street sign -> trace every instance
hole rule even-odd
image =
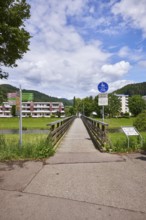
[[[101,82],[98,84],[98,88],[99,92],[103,93],[107,92],[109,87],[107,83],[105,82]]]
[[[24,102],[33,101],[34,98],[33,93],[22,93],[22,101]]]
[[[8,93],[7,96],[9,105],[16,105],[16,102],[17,92],[13,93]]]
[[[108,104],[108,94],[106,93],[104,94],[99,94],[98,97],[98,105],[101,106],[107,106]]]

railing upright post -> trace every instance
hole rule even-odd
[[[60,139],[64,134],[70,126],[73,121],[76,118],[74,117],[71,117],[67,118],[54,122],[48,124],[50,127],[50,132],[48,136],[49,139],[50,137],[54,146],[57,144]]]
[[[51,125],[51,130],[52,132],[55,128],[55,125]]]
[[[104,145],[107,140],[106,126],[109,125],[103,122],[97,121],[93,119],[83,116],[82,115],[82,119],[90,135],[93,140],[93,141],[98,149],[101,151],[103,151],[103,149]]]

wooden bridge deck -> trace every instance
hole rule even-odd
[[[68,131],[63,138],[58,147],[57,152],[53,158],[48,159],[48,163],[75,163],[90,163],[108,161],[123,161],[123,158],[118,155],[113,155],[106,153],[102,153],[100,152],[95,148],[93,143],[81,119],[80,118],[76,118]]]

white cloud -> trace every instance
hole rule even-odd
[[[129,57],[130,52],[131,52],[128,46],[123,46],[125,47],[120,48],[118,55],[121,57]]]
[[[138,64],[142,67],[146,68],[146,60],[141,60]]]
[[[126,23],[129,25],[138,29],[141,29],[143,32],[145,38],[146,36],[146,1],[144,0],[138,0],[140,1],[134,0],[120,0],[122,1],[118,2],[113,6],[112,11],[115,15],[121,15]]]
[[[130,66],[129,62],[124,61],[120,61],[120,62],[113,64],[107,64],[103,65],[101,69],[103,73],[107,74],[108,75],[112,75],[116,77],[120,77],[125,74],[128,73],[129,70],[131,66]]]
[[[119,57],[128,59],[129,60],[134,61],[138,61],[144,58],[145,56],[145,55],[140,47],[140,49],[131,49],[127,46],[125,46],[121,48],[120,49],[117,54]]]
[[[28,82],[35,83],[39,89],[39,87],[47,88],[53,92],[58,95],[62,93],[62,96],[69,97],[67,96],[76,92],[79,97],[82,92],[87,93],[94,85],[99,77],[100,68],[107,60],[110,55],[107,53],[102,51],[99,45],[97,48],[98,43],[94,42],[88,45],[83,44],[83,46],[79,45],[78,49],[72,51],[58,50],[42,51],[41,55],[38,50],[37,54],[35,51],[35,56],[31,56],[32,54],[27,54],[24,60],[20,63],[19,67],[19,71],[25,74],[23,76],[26,81],[26,86]]]
[[[119,80],[109,83],[109,92],[112,92],[118,89],[123,87],[128,84],[132,84],[135,82],[132,80]]]
[[[37,90],[53,96],[73,98],[73,96],[82,97],[98,93],[97,88],[97,84],[102,81],[105,81],[113,87],[114,83],[120,87],[125,83],[129,82],[125,80],[118,84],[118,79],[124,80],[122,78],[130,69],[130,62],[134,60],[144,60],[143,56],[141,57],[142,52],[134,49],[132,50],[126,44],[118,51],[119,46],[110,38],[111,45],[115,44],[115,49],[108,51],[114,51],[113,54],[107,51],[109,47],[107,35],[114,35],[114,39],[116,39],[116,35],[125,23],[121,21],[120,25],[117,25],[117,15],[121,13],[124,17],[122,10],[122,5],[124,1],[119,2],[120,5],[116,4],[114,0],[107,4],[100,4],[95,1],[89,6],[89,0],[64,0],[60,1],[56,0],[28,0],[31,4],[31,17],[29,21],[27,21],[26,26],[32,37],[30,47],[30,51],[24,55],[24,58],[18,62],[18,67],[9,71],[10,73],[10,78],[5,82],[18,87],[21,83],[23,88]],[[114,55],[124,61],[113,64],[112,59]],[[133,2],[129,0],[126,7],[126,18],[133,15],[128,15],[127,7]],[[110,14],[110,10],[112,6],[115,16]],[[73,20],[71,23],[69,19]]]
[[[28,29],[32,32],[33,36],[31,40],[30,51],[24,57],[24,59],[18,62],[19,66],[13,74],[14,78],[17,75],[15,82],[19,82],[23,83],[23,88],[30,88],[46,92],[47,94],[55,96],[70,97],[75,95],[80,97],[83,94],[88,95],[88,91],[96,86],[96,82],[100,75],[100,70],[102,65],[107,62],[111,54],[102,50],[102,43],[98,40],[93,40],[86,42],[73,25],[67,25],[67,16],[69,15],[80,16],[84,11],[86,5],[86,1],[80,0],[65,0],[63,1],[51,0],[47,2],[43,0],[40,5],[40,0],[36,0],[32,2],[32,15],[29,23],[28,24]]]

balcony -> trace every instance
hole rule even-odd
[[[35,113],[50,113],[50,110],[40,110],[36,109],[31,112]]]
[[[29,105],[30,106],[22,105],[22,108],[29,108],[29,110],[31,106]]]
[[[50,108],[50,105],[33,105],[34,108]]]
[[[22,113],[31,113],[31,111],[29,110],[22,110]]]

